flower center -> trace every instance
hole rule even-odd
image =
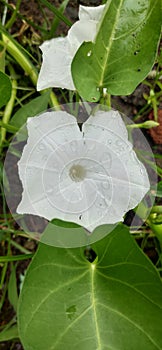
[[[84,179],[86,175],[86,171],[84,167],[78,164],[79,165],[74,165],[70,168],[69,173],[70,178],[74,181],[76,182],[80,182],[80,181],[84,180]]]

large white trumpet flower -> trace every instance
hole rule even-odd
[[[19,174],[23,187],[22,199],[16,211],[21,214],[34,214],[45,218],[49,220],[56,218],[77,223],[91,231],[96,227],[103,224],[113,224],[122,221],[125,213],[138,205],[149,189],[149,182],[147,173],[145,167],[138,159],[132,145],[128,140],[127,130],[123,121],[120,115],[117,111],[111,111],[107,112],[99,110],[93,115],[89,117],[82,127],[82,132],[79,128],[75,117],[63,111],[47,112],[35,118],[29,118],[27,123],[28,135],[28,141],[25,147],[21,158],[18,164]]]
[[[51,87],[56,87],[65,88],[71,90],[75,90],[75,88],[72,77],[71,72],[71,64],[74,57],[81,44],[85,41],[94,41],[96,35],[97,29],[98,24],[104,9],[105,5],[101,5],[97,7],[91,7],[79,6],[79,21],[73,24],[69,31],[67,37],[60,37],[49,40],[44,42],[40,47],[42,51],[43,55],[43,61],[38,80],[37,86],[37,90],[40,90]]]

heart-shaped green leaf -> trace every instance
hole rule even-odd
[[[12,87],[11,82],[8,76],[2,72],[0,72],[0,108],[4,106],[9,100],[11,95]]]
[[[132,93],[138,84],[146,77],[154,63],[161,30],[161,1],[157,0],[141,0],[137,1],[127,0],[108,0],[106,6],[96,37],[95,43],[85,42],[81,45],[74,58],[72,64],[72,74],[74,83],[80,95],[86,100],[94,102],[99,100],[100,96],[100,88],[107,88],[108,93],[115,95],[126,95]]]
[[[161,335],[162,323],[162,285],[159,277],[154,267],[137,246],[131,237],[127,228],[121,224],[105,238],[91,246],[98,256],[92,264],[85,259],[84,248],[68,249],[55,248],[41,244],[27,272],[20,299],[18,316],[19,326],[19,333],[25,350],[74,350],[104,350],[108,349],[119,350],[149,350],[162,349],[162,339]]]

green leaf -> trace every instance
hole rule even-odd
[[[50,96],[50,91],[49,91],[34,99],[19,109],[14,115],[9,124],[18,128],[22,127],[26,122],[28,117],[33,117],[38,114],[46,110],[47,108]]]
[[[7,103],[9,100],[11,96],[12,87],[10,79],[7,75],[2,72],[0,72],[0,108],[7,104]]]
[[[68,249],[55,248],[41,244],[27,272],[21,293],[18,313],[19,333],[25,350],[65,350],[91,350],[95,349],[102,350],[110,349],[117,350],[151,350],[162,349],[162,339],[161,335],[162,323],[162,285],[158,274],[151,262],[144,255],[137,246],[126,227],[121,224],[104,239],[92,245],[92,249],[97,253],[97,258],[92,264],[84,257],[84,248]]]
[[[14,308],[15,311],[17,311],[18,297],[17,287],[16,276],[16,270],[15,265],[12,264],[12,268],[9,281],[8,288],[8,298],[11,304]]]
[[[161,30],[161,1],[157,0],[142,0],[138,1],[126,0],[108,0],[106,6],[96,37],[95,43],[89,42],[84,42],[76,53],[72,63],[72,74],[74,83],[79,93],[85,100],[94,102],[99,100],[100,96],[100,88],[107,88],[108,93],[115,95],[126,95],[132,93],[138,84],[146,77],[154,63]]]
[[[13,326],[8,329],[8,328],[0,333],[0,342],[8,341],[11,340],[19,338],[18,332],[18,328],[16,324],[15,326]]]

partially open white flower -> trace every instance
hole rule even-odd
[[[34,214],[45,218],[49,220],[56,218],[77,223],[91,231],[96,227],[102,224],[112,224],[122,221],[125,213],[130,209],[135,207],[142,199],[149,189],[149,180],[144,166],[138,159],[128,139],[127,129],[121,117],[117,111],[111,111],[107,112],[99,110],[84,123],[81,132],[74,116],[62,111],[52,112],[47,112],[35,118],[29,118],[27,123],[28,133],[28,141],[18,165],[19,174],[23,187],[22,199],[17,209],[18,214]]]
[[[49,40],[44,42],[40,47],[43,53],[43,62],[38,79],[37,85],[37,89],[40,90],[51,87],[56,87],[65,88],[71,90],[75,90],[72,78],[71,71],[71,64],[75,54],[80,46],[84,41],[94,41],[95,36],[97,31],[97,26],[103,12],[105,5],[101,5],[97,7],[91,7],[79,6],[79,21],[72,25],[66,37],[60,37]]]

